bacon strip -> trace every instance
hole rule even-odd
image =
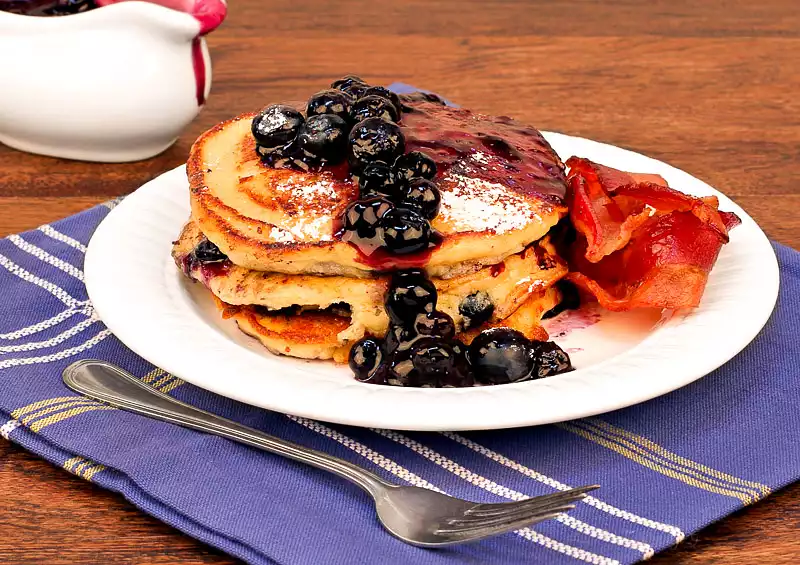
[[[695,198],[668,187],[662,179],[627,173],[596,164],[584,159],[572,158],[566,162],[570,168],[569,185],[570,219],[579,235],[570,252],[570,272],[567,278],[592,295],[607,309],[618,311],[642,307],[669,308],[673,309],[698,306],[709,275],[721,248],[728,240],[728,230],[740,223],[735,214],[717,211],[717,198]]]

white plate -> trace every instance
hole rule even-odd
[[[603,315],[598,323],[582,329],[574,316],[567,323],[578,328],[560,337],[561,328],[551,326],[551,335],[570,352],[577,370],[560,376],[517,384],[459,389],[408,389],[357,383],[347,369],[329,362],[305,361],[271,355],[262,346],[236,329],[233,322],[222,321],[205,289],[184,279],[170,257],[171,245],[189,215],[188,186],[182,166],[142,186],[113,210],[97,229],[89,245],[85,266],[87,290],[101,318],[123,343],[150,362],[198,386],[255,406],[321,420],[361,426],[416,430],[459,430],[500,428],[544,424],[598,414],[654,398],[692,382],[728,361],[751,341],[766,322],[776,302],[779,278],[776,257],[764,233],[739,206],[700,180],[666,164],[626,150],[580,138],[548,133],[546,137],[564,160],[572,154],[627,171],[659,173],[674,187],[697,196],[716,195],[722,209],[736,212],[742,220],[723,249],[711,275],[700,308],[676,315],[639,312]],[[564,326],[561,316],[550,323]]]

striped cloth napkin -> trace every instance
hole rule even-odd
[[[332,425],[258,409],[204,391],[160,370],[132,353],[105,328],[88,301],[81,270],[89,236],[115,203],[108,203],[63,220],[0,241],[0,287],[0,435],[80,477],[117,492],[148,513],[194,537],[253,564],[344,564],[409,563],[436,565],[460,563],[615,564],[636,562],[683,540],[688,535],[800,478],[800,381],[797,372],[800,350],[796,327],[800,327],[800,253],[775,244],[781,267],[781,294],[774,315],[757,339],[732,361],[706,377],[669,395],[597,418],[526,429],[463,433],[410,433]],[[527,529],[474,544],[441,550],[416,549],[391,538],[377,523],[371,502],[358,488],[328,474],[229,441],[124,412],[75,395],[63,386],[60,376],[66,365],[85,356],[113,361],[159,389],[189,403],[275,435],[350,460],[396,482],[434,488],[467,499],[490,502],[517,500],[596,482],[603,487],[567,515]]]

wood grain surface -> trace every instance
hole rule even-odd
[[[193,140],[202,131],[224,118],[280,100],[302,99],[342,75],[353,71],[376,85],[400,80],[436,91],[461,104],[483,112],[512,115],[542,128],[587,137],[639,151],[684,169],[726,193],[747,210],[773,240],[800,248],[800,14],[796,0],[409,0],[401,2],[298,0],[231,0],[229,20],[208,38],[215,68],[209,104],[173,148],[146,162],[113,165],[72,162],[20,153],[0,146],[0,236],[31,228],[133,190],[156,175],[183,162]],[[142,514],[117,495],[110,494],[45,463],[0,438],[0,564],[233,564],[234,560]],[[788,565],[800,562],[800,485],[795,485],[714,525],[652,561],[656,564]]]

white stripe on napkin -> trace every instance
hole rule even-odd
[[[561,491],[568,490],[572,487],[540,473],[453,432],[441,432],[444,436],[496,462],[544,484]],[[646,527],[667,533],[674,537],[676,544],[684,540],[686,534],[678,527],[642,517],[604,502],[594,496],[586,496],[582,502],[618,518]]]
[[[50,293],[68,306],[74,307],[81,303],[63,289],[53,283],[42,279],[32,274],[2,255],[0,255],[0,265],[7,269],[11,273],[28,282],[40,287]]]
[[[58,231],[49,224],[46,224],[38,228],[41,232],[55,240],[59,241],[84,253],[87,251],[87,247],[77,240],[69,236]]]
[[[501,485],[466,468],[452,460],[408,437],[391,430],[378,429],[370,428],[375,432],[410,449],[448,471],[470,483],[490,493],[517,501],[531,497],[508,487]],[[560,523],[590,537],[616,545],[641,552],[644,559],[648,559],[654,555],[654,549],[647,543],[620,536],[562,513],[555,518]]]
[[[54,256],[35,245],[26,241],[17,234],[13,234],[6,238],[20,249],[44,262],[53,266],[83,282],[84,276],[82,270]]]
[[[339,443],[365,458],[373,463],[412,485],[430,489],[439,492],[443,491],[400,465],[360,443],[318,422],[304,418],[290,415],[286,415],[289,419]],[[621,565],[618,561],[610,558],[568,545],[538,533],[528,527],[514,532],[525,539],[547,548],[594,565]]]

